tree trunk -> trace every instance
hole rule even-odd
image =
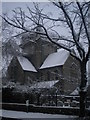
[[[85,105],[86,99],[86,95],[87,91],[86,90],[87,76],[86,71],[87,73],[86,68],[86,62],[84,60],[81,64],[81,79],[80,90],[79,95],[80,93],[80,112],[79,116],[82,117],[86,116],[85,115],[85,109],[86,103]]]
[[[85,109],[86,103],[85,105],[86,101],[85,103],[86,99],[86,92],[84,91],[80,91],[79,95],[80,93],[80,112],[79,116],[82,117],[86,116],[85,115]]]

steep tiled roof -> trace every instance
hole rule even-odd
[[[22,57],[17,57],[18,60],[23,70],[28,71],[37,72],[37,71],[30,61],[26,58],[21,56]]]
[[[57,52],[50,54],[46,59],[40,68],[40,69],[49,68],[57,66],[64,65],[64,64],[69,56],[69,52],[63,49],[62,49]]]

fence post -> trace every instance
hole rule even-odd
[[[30,100],[26,100],[26,101],[27,113],[28,113],[29,101]]]
[[[57,90],[56,92],[56,107],[57,105]]]

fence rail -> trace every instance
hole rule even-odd
[[[74,115],[79,115],[79,107],[75,107],[63,106],[65,107],[59,106],[36,106],[32,104],[29,104],[29,106],[26,106],[26,104],[15,103],[0,103],[1,104],[2,104],[2,109],[9,110],[21,111],[28,112],[37,112],[44,113],[55,114],[59,114]],[[86,115],[90,116],[90,109],[86,109]]]

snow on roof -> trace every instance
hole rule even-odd
[[[28,71],[30,71],[37,72],[35,68],[32,64],[27,58],[23,57],[17,57],[18,60],[23,70]]]
[[[50,54],[46,59],[40,68],[41,69],[53,67],[63,65],[69,56],[69,52],[66,50],[62,49],[57,52]]]
[[[70,95],[77,95],[78,97],[79,93],[80,90],[78,86]],[[90,96],[90,85],[87,85],[84,90],[85,92],[87,89],[87,96]]]
[[[39,82],[30,87],[32,89],[37,88],[41,89],[39,88],[50,88],[54,86],[59,80],[55,80],[57,81],[54,80],[53,81],[49,81]]]
[[[79,95],[79,88],[78,87],[69,95]]]

